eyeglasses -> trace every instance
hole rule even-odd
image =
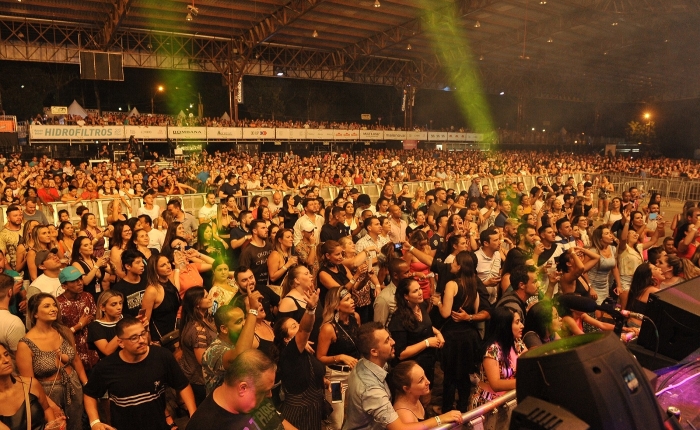
[[[144,338],[142,339],[147,340],[148,335],[148,331],[146,331],[144,330],[143,332],[137,335],[134,335],[127,338],[121,338],[119,339],[126,340],[127,340],[133,343],[137,342],[140,338]]]

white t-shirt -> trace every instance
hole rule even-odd
[[[36,294],[41,293],[47,293],[57,297],[65,291],[60,282],[58,277],[54,278],[49,277],[44,274],[39,276],[32,282],[27,290],[27,299]]]
[[[148,247],[157,249],[160,252],[163,246],[165,237],[165,233],[164,232],[154,228],[152,228],[148,233],[149,239],[149,243]]]
[[[145,206],[141,206],[137,211],[137,216],[139,216],[143,214],[149,215],[150,216],[152,221],[160,217],[161,211],[159,206],[155,204],[154,204],[152,209],[146,209]]]
[[[7,310],[0,310],[0,343],[8,346],[10,350],[10,353],[13,358],[17,348],[17,345],[20,339],[25,336],[25,327],[21,319],[11,313]]]
[[[204,218],[206,223],[207,222],[211,221],[209,220],[216,220],[218,206],[219,205],[215,204],[209,208],[206,204],[200,208],[198,214],[198,218]]]

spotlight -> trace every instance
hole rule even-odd
[[[412,47],[410,43],[408,44],[406,49],[408,50],[412,50]]]
[[[549,39],[547,41],[548,43],[552,43],[553,41],[553,40],[550,36]]]
[[[481,27],[481,25],[479,21],[477,20],[475,24],[474,25],[475,28],[477,28]]]
[[[312,34],[313,39],[314,38],[317,38],[318,37],[318,33],[315,29]]]
[[[198,8],[194,6],[194,4],[190,5],[187,5],[187,9],[189,13],[190,13],[194,16],[197,16],[199,12]]]
[[[482,55],[480,55],[479,60],[482,61],[484,60],[484,56]]]
[[[193,17],[191,13],[187,13],[186,17],[186,21],[189,22],[193,20]]]
[[[379,0],[375,0],[374,5],[375,8],[379,8],[381,5]]]

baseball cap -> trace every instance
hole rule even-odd
[[[68,266],[62,270],[59,274],[59,280],[61,284],[68,282],[74,281],[82,277],[82,273],[76,268],[72,266]]]
[[[311,232],[315,230],[316,228],[315,224],[313,223],[309,220],[305,218],[301,220],[300,228],[302,232]]]
[[[42,250],[38,251],[36,256],[35,259],[35,263],[37,267],[42,265],[49,255],[50,254],[55,254],[59,253],[57,248],[53,248],[49,250]]]

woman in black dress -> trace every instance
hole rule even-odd
[[[434,380],[434,368],[436,359],[435,348],[442,348],[445,344],[445,340],[439,330],[433,327],[428,312],[428,302],[424,300],[420,284],[413,277],[402,280],[397,286],[395,294],[396,309],[388,327],[392,337],[395,341],[395,359],[399,362],[407,360],[412,360],[418,363],[424,370],[428,380]]]
[[[279,371],[284,399],[281,409],[281,417],[300,430],[316,430],[321,428],[324,397],[324,380],[325,368],[323,364],[307,350],[307,344],[314,324],[316,308],[319,300],[319,290],[310,292],[305,290],[306,309],[300,323],[291,318],[283,318],[275,323],[275,343],[280,351]]]
[[[443,395],[443,411],[452,410],[454,406],[455,394],[455,388],[459,393],[458,409],[463,412],[467,410],[471,389],[470,374],[475,374],[481,361],[481,339],[475,323],[489,319],[489,313],[484,309],[489,305],[488,300],[480,300],[478,289],[480,281],[476,275],[474,258],[470,252],[462,250],[451,264],[451,273],[457,276],[455,280],[447,282],[441,301],[433,301],[441,316],[447,319],[441,329],[445,340],[441,363],[444,372]]]

